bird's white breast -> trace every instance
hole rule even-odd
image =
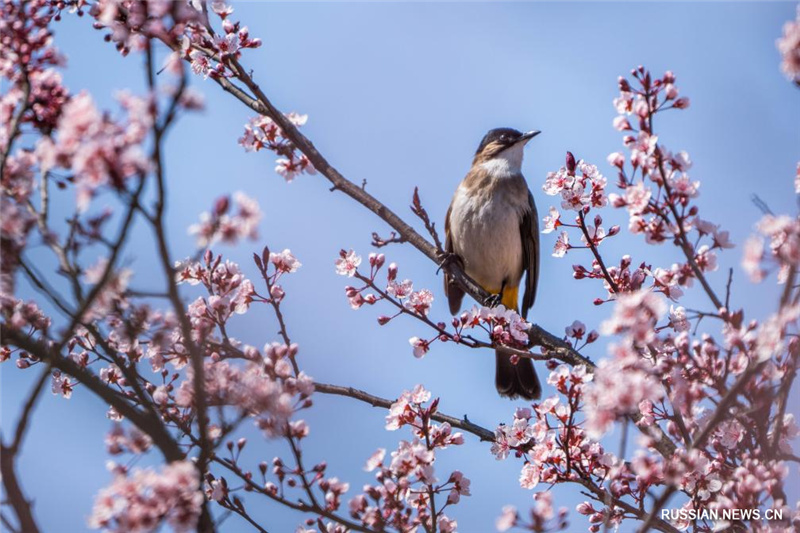
[[[522,246],[520,232],[520,221],[528,199],[524,198],[524,204],[515,192],[516,188],[497,186],[478,190],[465,187],[463,183],[457,190],[454,197],[450,217],[450,225],[455,252],[462,258],[467,273],[487,290],[491,292],[499,292],[504,280],[511,286],[517,286],[522,275]]]

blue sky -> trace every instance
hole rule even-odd
[[[699,202],[704,218],[723,224],[736,243],[742,243],[761,214],[750,199],[756,193],[776,212],[796,212],[791,180],[800,154],[800,92],[783,78],[774,44],[784,22],[795,15],[795,3],[290,3],[236,3],[234,16],[265,42],[260,50],[246,52],[243,59],[276,106],[310,115],[304,132],[343,174],[357,183],[367,179],[367,190],[412,222],[407,205],[417,185],[425,206],[440,228],[453,191],[467,170],[476,145],[487,129],[503,126],[544,131],[529,146],[523,168],[542,213],[554,200],[540,191],[546,173],[561,166],[566,149],[597,165],[614,181],[605,156],[621,148],[621,135],[611,128],[617,76],[642,63],[658,75],[668,68],[676,73],[682,93],[693,99],[690,110],[666,115],[657,124],[660,141],[673,150],[687,150],[695,163],[690,176],[703,182]],[[495,395],[492,353],[438,346],[422,361],[412,358],[407,338],[428,333],[412,321],[398,320],[380,328],[374,320],[384,309],[350,310],[332,263],[341,247],[368,253],[371,232],[389,233],[384,223],[340,193],[331,193],[321,177],[305,176],[288,185],[274,173],[271,153],[246,154],[236,142],[250,113],[211,82],[197,78],[192,84],[206,95],[207,111],[183,119],[167,139],[170,238],[176,260],[195,251],[186,229],[221,194],[241,190],[258,199],[264,212],[259,242],[218,250],[255,275],[249,256],[265,244],[274,249],[291,248],[304,266],[286,281],[285,311],[292,337],[301,345],[300,364],[319,381],[356,386],[389,398],[420,382],[442,399],[440,410],[491,427],[511,419],[514,404]],[[37,516],[46,531],[82,531],[96,491],[107,483],[103,437],[109,427],[104,405],[79,388],[69,402],[47,395],[40,404],[20,465],[25,490],[35,497]],[[384,412],[346,399],[320,397],[307,417],[313,430],[306,446],[308,461],[327,459],[330,473],[351,482],[351,495],[371,478],[360,469],[376,447],[392,448],[409,433],[383,431]],[[436,468],[443,476],[457,467],[473,480],[473,495],[453,511],[463,531],[489,531],[504,504],[528,508],[532,494],[518,487],[519,462],[496,462],[485,445],[468,436],[466,445],[441,452]],[[64,80],[74,93],[88,89],[103,108],[114,109],[113,91],[124,88],[142,91],[141,57],[121,58],[84,19],[68,16],[56,28],[56,44],[70,57]],[[611,309],[590,304],[602,291],[596,283],[571,280],[572,257],[550,258],[553,236],[543,236],[544,255],[538,300],[529,317],[556,334],[577,318],[596,328]],[[746,305],[755,319],[775,309],[774,285],[751,286],[738,268],[741,246],[723,254],[712,286],[723,291],[728,266],[736,267],[733,306]],[[435,291],[434,317],[447,317],[440,281],[432,264],[407,245],[383,250],[400,268],[400,275]],[[665,267],[680,259],[674,247],[646,247],[638,237],[612,239],[603,251],[612,261],[624,253]],[[1,377],[3,428],[13,421],[34,374],[3,365]],[[138,226],[125,258],[137,271],[132,285],[145,288],[154,276],[151,238]],[[257,346],[274,339],[277,326],[267,311],[254,310],[236,324],[234,335]],[[272,531],[292,531],[302,516],[251,498],[253,513]],[[285,451],[248,428],[251,441],[244,455],[255,465]],[[556,503],[575,509],[577,489],[557,487]],[[54,214],[67,214],[71,193],[60,196]],[[708,305],[694,292],[683,302],[687,307]],[[586,353],[595,360],[605,355],[603,342]],[[584,519],[573,512],[571,530],[584,530]],[[607,211],[605,219],[624,224],[624,213]],[[111,200],[101,196],[92,205],[99,210]],[[228,527],[243,529],[232,517]],[[613,434],[606,443],[616,451]]]

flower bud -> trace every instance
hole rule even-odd
[[[689,98],[686,97],[682,97],[680,98],[674,102],[673,107],[680,109],[685,109],[689,107],[690,106],[690,102]]]
[[[214,208],[214,215],[218,217],[226,213],[229,207],[230,201],[228,196],[222,196],[215,201]]]
[[[571,152],[567,151],[566,156],[566,167],[570,175],[574,174],[576,167],[576,162],[574,156]]]

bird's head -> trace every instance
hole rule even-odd
[[[489,131],[483,138],[475,154],[474,164],[488,163],[495,160],[507,164],[509,171],[518,172],[521,166],[524,147],[528,141],[541,132],[536,130],[523,133],[512,128],[497,128]]]

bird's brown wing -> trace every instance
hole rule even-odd
[[[463,299],[465,293],[449,276],[446,269],[444,271],[444,291],[449,303],[449,308],[452,315],[457,314],[460,310]],[[445,223],[445,252],[448,256],[443,259],[446,261],[455,253],[450,230],[450,217],[452,209],[452,202],[446,214]]]
[[[520,225],[521,239],[523,250],[523,268],[526,274],[526,280],[524,293],[522,302],[521,311],[523,318],[527,318],[527,312],[534,304],[537,290],[539,270],[539,257],[540,253],[539,246],[538,214],[532,193],[528,191],[530,209],[524,214]]]

